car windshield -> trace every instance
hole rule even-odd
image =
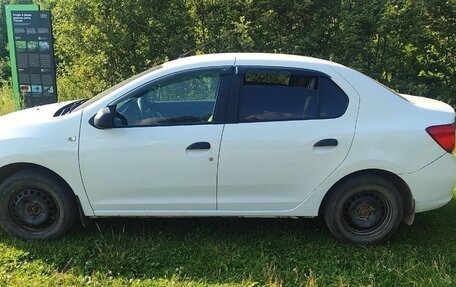
[[[109,94],[115,90],[120,88],[125,85],[139,78],[144,75],[156,70],[162,68],[162,65],[158,65],[160,66],[157,66],[142,72],[127,79],[121,82],[102,92],[86,101],[73,110],[73,112],[76,111],[81,110],[95,102],[99,100],[105,96]]]

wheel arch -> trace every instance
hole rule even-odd
[[[77,205],[79,216],[78,216],[82,223],[84,227],[88,226],[90,223],[89,217],[86,216],[82,207],[81,202],[79,196],[75,193],[73,189],[64,178],[57,173],[50,169],[44,166],[38,164],[23,162],[19,162],[17,163],[13,163],[0,167],[0,184],[7,178],[12,175],[23,170],[34,168],[39,169],[48,173],[60,180],[65,186],[71,193],[73,195]]]
[[[326,193],[322,200],[320,205],[318,214],[322,214],[325,207],[325,204],[329,196],[339,185],[348,180],[357,177],[369,175],[377,175],[382,177],[390,182],[397,188],[400,193],[403,200],[404,206],[404,214],[403,221],[407,224],[412,224],[414,219],[415,209],[415,202],[412,194],[410,189],[408,185],[401,177],[394,173],[385,170],[377,169],[367,169],[354,172],[345,176],[336,182]]]
[[[32,168],[37,168],[46,172],[50,173],[60,179],[72,193],[76,196],[73,190],[67,182],[58,174],[52,170],[43,166],[37,164],[22,162],[18,162],[20,163],[14,163],[6,165],[0,168],[0,183],[2,183],[5,179],[14,174],[20,171]]]
[[[6,165],[0,168],[0,184],[6,179],[14,174],[23,170],[34,168],[39,169],[46,172],[59,179],[72,194],[74,196],[79,208],[80,213],[82,211],[80,202],[79,198],[71,187],[64,178],[52,170],[44,166],[32,163],[22,162],[17,162],[19,163],[14,163]]]

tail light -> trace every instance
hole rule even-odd
[[[427,128],[426,130],[435,141],[446,151],[450,153],[451,153],[455,150],[456,132],[456,125],[454,124],[448,124],[450,125],[446,125],[432,126]]]

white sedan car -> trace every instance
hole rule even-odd
[[[361,73],[335,63],[308,57],[259,53],[255,54],[218,54],[190,57],[169,62],[133,77],[86,101],[53,104],[25,110],[0,117],[0,224],[8,233],[27,240],[57,238],[66,232],[77,218],[124,217],[180,217],[193,216],[276,217],[315,217],[321,215],[336,238],[345,242],[374,243],[388,239],[402,222],[412,224],[415,213],[438,208],[450,202],[456,181],[456,160],[452,153],[455,147],[455,112],[448,104],[426,98],[397,94]]]

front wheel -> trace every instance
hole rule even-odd
[[[48,172],[35,168],[31,168],[12,175],[2,182],[0,186],[0,224],[4,230],[13,235],[25,240],[45,240],[58,238],[66,232],[72,225],[78,213],[74,195],[62,181],[60,178]]]
[[[403,216],[403,201],[399,192],[395,186],[380,176],[372,175],[368,175],[358,178],[353,178],[344,182],[332,191],[325,203],[324,212],[324,218],[329,229],[337,239],[344,242],[359,243],[378,243],[386,240],[391,236],[401,223]]]

